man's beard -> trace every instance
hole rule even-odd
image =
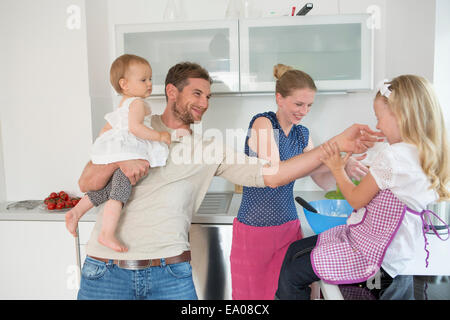
[[[190,125],[196,122],[192,115],[187,107],[187,106],[184,108],[179,105],[175,102],[174,103],[172,106],[172,110],[175,117],[182,122],[187,125]]]

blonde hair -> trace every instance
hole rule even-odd
[[[273,69],[273,76],[277,79],[276,84],[276,93],[280,93],[284,97],[290,96],[293,90],[300,89],[308,88],[317,91],[317,89],[313,80],[308,74],[304,72],[282,64],[276,64]]]
[[[129,54],[124,54],[115,59],[111,66],[110,71],[110,82],[113,87],[117,93],[122,94],[122,89],[119,83],[120,79],[124,78],[130,66],[135,63],[147,65],[150,67],[150,63],[145,59],[141,57],[135,55]]]
[[[448,184],[450,180],[449,163],[450,159],[449,154],[449,148],[443,114],[439,102],[432,86],[429,81],[422,77],[414,75],[401,75],[388,82],[391,93],[388,99],[379,92],[378,92],[375,99],[382,98],[387,104],[397,119],[401,135],[404,142],[410,143],[416,145],[418,149],[420,162],[422,169],[429,178],[431,182],[431,188],[435,190],[439,195],[439,201],[445,200],[450,198],[450,193],[448,189]]]

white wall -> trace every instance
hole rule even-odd
[[[386,51],[386,77],[391,78],[403,74],[417,74],[425,77],[431,81],[433,80],[435,20],[435,1],[423,0],[386,0],[386,28],[387,32]],[[447,11],[447,17],[450,12]]]
[[[93,138],[97,137],[105,122],[103,118],[105,114],[111,111],[111,107],[113,103],[112,97],[110,91],[109,79],[110,43],[108,27],[109,27],[108,0],[86,1],[86,21],[88,58],[89,80],[89,87],[91,103],[91,113],[92,119],[96,119],[92,123],[92,134]]]
[[[91,123],[87,65],[86,34],[84,10],[85,0],[16,0],[0,2],[0,20],[3,25],[0,29],[0,39],[2,39],[1,62],[2,75],[0,85],[1,130],[6,192],[6,200],[42,199],[52,191],[65,190],[69,192],[78,192],[77,181],[82,169],[88,160],[91,141]],[[66,25],[69,15],[66,10],[71,4],[80,7],[81,19],[80,29],[69,30]]]
[[[5,175],[4,167],[3,152],[2,142],[1,131],[1,120],[0,122],[0,202],[5,201],[6,199],[6,194]]]
[[[435,39],[435,54],[434,77],[434,85],[437,92],[446,122],[447,135],[450,139],[450,61],[449,57],[450,51],[450,21],[449,17],[450,11],[450,0],[436,0],[436,26],[435,30],[436,34]]]

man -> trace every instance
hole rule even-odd
[[[120,168],[135,186],[131,196],[123,211],[116,236],[128,246],[128,252],[119,253],[97,243],[101,218],[100,213],[86,249],[87,255],[83,270],[78,299],[197,299],[191,273],[188,233],[193,213],[197,211],[214,176],[220,176],[238,185],[262,187],[267,186],[276,187],[307,175],[321,164],[322,149],[316,148],[299,156],[277,164],[277,171],[262,161],[252,161],[243,155],[244,163],[236,163],[237,153],[217,143],[215,139],[202,137],[192,133],[190,125],[201,120],[209,105],[211,79],[207,71],[197,64],[185,62],[174,66],[168,72],[165,85],[167,105],[162,115],[152,115],[151,124],[156,131],[168,131],[174,136],[181,136],[170,144],[170,155],[166,166],[149,169],[147,160],[133,160],[104,165],[95,165],[90,162],[83,171],[79,184],[82,192],[104,188],[115,169]],[[336,141],[342,151],[362,153],[377,139],[367,134],[375,134],[367,126],[355,125],[330,140]],[[215,161],[194,161],[206,150],[213,150]],[[174,156],[183,152],[188,161],[177,161]]]

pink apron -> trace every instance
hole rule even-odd
[[[425,234],[429,229],[425,217],[434,213],[426,209],[419,213],[410,209],[395,196],[390,190],[386,189],[379,192],[366,207],[366,211],[362,220],[359,224],[338,226],[319,234],[316,246],[311,253],[311,261],[315,274],[326,282],[333,284],[345,284],[362,282],[375,275],[382,263],[386,251],[395,236],[407,210],[412,213],[421,216],[425,241],[425,249],[427,253],[426,263],[428,267],[428,257],[429,253],[426,247],[428,243]],[[436,235],[442,240],[435,230]]]
[[[232,300],[273,300],[278,286],[278,279],[283,260],[289,245],[293,242],[301,239],[302,235],[300,227],[300,221],[297,219],[278,226],[260,227],[246,225],[240,222],[235,218],[233,224],[233,236],[230,259],[232,286]]]

